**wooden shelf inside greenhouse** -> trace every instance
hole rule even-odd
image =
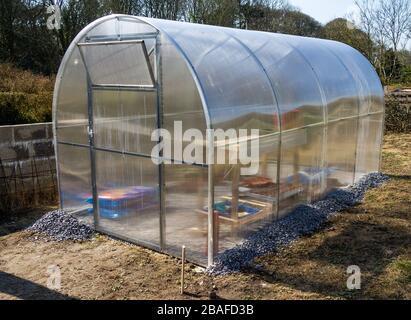
[[[239,204],[240,208],[245,206],[255,209],[255,213],[244,212],[230,213],[224,214],[216,210],[214,211],[217,216],[218,214],[219,221],[229,223],[241,225],[251,223],[263,219],[272,213],[273,208],[271,204],[255,200],[239,200]],[[223,202],[232,203],[232,197],[222,197],[219,199]],[[204,215],[205,217],[208,216],[208,211],[204,210],[198,210],[199,213]]]

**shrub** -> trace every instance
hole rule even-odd
[[[411,132],[411,101],[404,101],[404,99],[391,95],[386,98],[386,131],[394,133],[407,133]]]
[[[0,125],[7,125],[31,123],[48,122],[52,120],[51,111],[52,107],[52,92],[44,92],[37,94],[30,94],[18,92],[0,92]]]
[[[18,69],[9,64],[0,64],[0,125],[6,125],[47,122],[52,120],[52,100],[54,84],[54,78],[40,75],[36,75],[28,71]]]

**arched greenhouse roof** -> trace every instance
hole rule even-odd
[[[68,61],[79,61],[73,58],[77,53],[79,43],[91,42],[128,41],[136,37],[141,38],[147,35],[159,34],[178,54],[180,59],[185,61],[201,100],[205,126],[211,128],[255,128],[267,134],[303,127],[340,119],[383,111],[383,90],[379,79],[374,69],[364,56],[354,49],[344,44],[332,41],[263,32],[242,30],[172,21],[121,15],[112,15],[100,19],[87,26],[75,39],[66,53],[58,77],[54,107],[56,113],[60,83],[67,74],[73,75],[76,71],[68,68]],[[102,79],[122,83],[133,82],[133,68],[146,79],[139,85],[149,85],[151,76],[140,61],[133,61],[128,52],[115,52],[111,55],[102,55],[98,49],[90,53],[95,72],[95,80]],[[175,89],[182,95],[189,94],[190,85],[185,91],[186,82],[176,77]],[[76,78],[86,77],[78,73]]]

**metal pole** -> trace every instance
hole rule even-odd
[[[156,40],[155,51],[156,62],[155,65],[156,82],[157,94],[157,125],[158,129],[163,129],[163,101],[162,78],[162,66],[161,45],[161,41],[159,35]],[[159,224],[160,232],[160,247],[163,252],[166,247],[166,228],[165,205],[165,181],[164,176],[165,172],[164,167],[164,162],[159,165],[159,174],[160,208]],[[164,155],[162,150],[160,156],[162,159]],[[162,141],[158,141],[159,143]]]
[[[383,100],[382,123],[381,121],[380,125],[381,123],[381,135],[379,147],[379,159],[378,172],[381,173],[382,173],[382,169],[383,153],[384,141],[386,125],[387,112],[386,111],[386,106],[385,97]]]
[[[112,84],[96,84],[92,86],[93,90],[108,91],[114,91],[112,90],[121,91],[144,92],[156,92],[156,87],[153,85],[132,85]]]
[[[146,46],[144,40],[143,41],[141,44],[143,52],[149,72],[150,76],[153,86],[154,86],[156,81],[154,73],[151,65],[150,62],[149,54],[148,54]]]
[[[182,256],[181,273],[181,288],[180,292],[183,296],[184,292],[184,291],[185,273],[185,259],[186,261],[185,255],[185,251],[186,247],[184,246],[182,246]]]
[[[89,148],[90,152],[91,174],[92,193],[93,201],[93,207],[94,227],[96,230],[99,226],[100,215],[99,210],[99,203],[97,185],[96,181],[97,177],[96,160],[96,153],[94,139],[94,121],[93,98],[93,84],[89,70],[82,50],[79,46],[79,51],[86,70],[87,80],[87,94],[88,118],[88,128]]]
[[[117,45],[118,45],[137,44],[145,42],[143,41],[145,40],[139,39],[138,40],[134,40],[118,41],[110,41],[92,42],[88,42],[78,43],[77,45],[81,47],[90,46],[98,46]]]
[[[214,240],[215,233],[214,230],[214,165],[213,167],[214,159],[214,134],[213,130],[209,129],[207,131],[208,157],[208,217],[208,266],[214,265],[214,254],[215,256],[214,247],[215,238]]]

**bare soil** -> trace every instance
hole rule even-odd
[[[22,230],[51,208],[35,209],[0,220],[0,299],[207,299],[211,298],[218,299],[411,299],[411,134],[386,135],[383,159],[383,170],[392,180],[380,188],[368,192],[363,203],[333,218],[322,231],[300,240],[278,252],[257,259],[251,267],[241,273],[229,276],[211,277],[206,275],[194,265],[188,264],[186,268],[186,296],[179,295],[180,260],[98,234],[92,241],[80,243],[70,242],[47,242],[43,239],[33,240],[33,235]],[[347,266],[358,265],[362,272],[362,290],[350,291],[346,288]],[[61,271],[61,290],[48,290],[47,283],[49,276],[46,269],[51,265],[58,265]]]

